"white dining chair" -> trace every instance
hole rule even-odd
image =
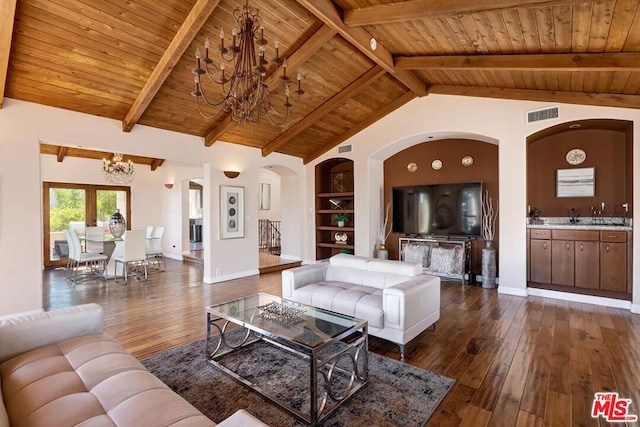
[[[104,253],[104,228],[99,226],[87,226],[85,229],[85,252]]]
[[[145,235],[146,239],[151,239],[153,234],[154,226],[150,225],[148,227],[147,225],[145,231],[146,231]]]
[[[128,284],[129,271],[134,271],[137,281],[143,281],[147,279],[147,266],[145,244],[145,230],[128,230],[123,237],[124,241],[123,251],[121,255],[115,256],[114,261],[114,277],[116,282],[124,285]],[[120,277],[124,280],[118,280],[117,272],[119,264],[122,264],[123,275]]]
[[[163,253],[162,248],[162,241],[165,229],[165,226],[155,226],[152,231],[151,238],[147,239],[146,254],[147,259],[152,263],[157,266],[160,271],[161,267],[161,260],[162,262],[162,271],[166,271],[166,264]]]
[[[69,257],[70,261],[69,266],[69,280],[77,284],[81,279],[88,280],[98,278],[104,278],[105,274],[106,265],[108,257],[103,254],[91,252],[82,252],[80,239],[74,229],[65,230],[65,235],[69,240]],[[79,269],[82,265],[86,268],[86,272],[79,274]]]

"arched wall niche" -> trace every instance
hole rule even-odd
[[[527,196],[528,210],[539,209],[541,217],[568,217],[572,208],[585,220],[591,217],[591,207],[599,207],[604,203],[606,216],[623,216],[632,212],[633,194],[633,122],[625,120],[603,119],[589,119],[562,123],[537,132],[527,137]],[[556,188],[558,169],[591,168],[595,170],[595,195],[591,197],[557,197]],[[586,159],[580,164],[570,164],[567,159],[567,153],[574,149],[580,149],[586,153]],[[628,213],[621,208],[622,203],[629,203]]]
[[[466,138],[451,138],[424,141],[408,147],[388,157],[383,163],[384,184],[383,191],[383,207],[391,200],[393,187],[428,184],[440,184],[482,181],[483,187],[483,193],[486,189],[493,200],[494,209],[497,209],[497,201],[499,196],[498,183],[498,145],[483,138],[482,140]],[[482,239],[478,239],[473,245],[472,264],[472,273],[481,275],[481,250],[484,245]],[[398,239],[404,235],[397,233],[392,233],[387,240],[387,246],[391,259],[399,259]],[[465,166],[461,160],[466,156],[470,156],[473,160],[473,164]],[[435,160],[439,160],[443,163],[440,169],[434,170],[431,163]],[[493,246],[498,249],[499,230],[497,228]],[[416,163],[417,169],[412,173],[408,168],[409,163]]]
[[[354,165],[353,160],[344,158],[331,158],[315,166],[315,219],[316,235],[315,239],[316,249],[316,260],[322,260],[339,253],[354,254],[356,236],[355,222]],[[338,213],[347,215],[347,221],[339,227],[335,217]],[[346,235],[346,241],[335,239],[336,232]]]

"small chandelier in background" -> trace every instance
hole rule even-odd
[[[220,45],[217,50],[220,54],[220,64],[215,64],[209,56],[210,44],[208,38],[204,42],[204,58],[199,48],[196,51],[196,67],[193,71],[195,86],[195,90],[191,93],[196,99],[198,109],[203,118],[212,118],[225,111],[230,113],[237,126],[249,122],[258,122],[261,117],[266,116],[275,125],[285,123],[291,107],[290,98],[292,94],[290,79],[287,75],[287,60],[279,57],[279,40],[274,41],[275,57],[272,61],[276,68],[281,65],[282,73],[279,78],[282,87],[271,93],[265,80],[268,62],[265,58],[267,41],[264,37],[264,26],[257,10],[249,7],[247,0],[242,10],[236,8],[233,12],[235,23],[232,33],[233,40],[230,46],[225,46],[224,30],[220,29]],[[209,99],[205,93],[202,78],[206,74],[207,80],[220,89],[220,95]],[[284,93],[283,111],[278,111],[270,99],[270,95]],[[301,86],[302,74],[297,72],[297,88],[293,91],[298,99],[304,92]],[[202,109],[202,103],[220,108],[215,114],[207,115]],[[278,121],[274,115],[279,117]]]
[[[112,160],[103,159],[103,177],[110,183],[119,185],[130,184],[135,174],[133,162],[129,160],[126,162],[122,162],[123,154],[119,153],[114,153]]]

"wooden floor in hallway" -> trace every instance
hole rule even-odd
[[[591,418],[591,408],[595,391],[617,391],[622,398],[631,399],[630,412],[640,416],[640,317],[625,310],[537,297],[517,297],[454,282],[443,282],[441,290],[441,317],[435,329],[423,332],[414,342],[407,357],[407,363],[456,379],[456,383],[426,425],[433,426],[605,426],[605,421]],[[205,328],[204,306],[259,292],[281,295],[280,273],[272,273],[208,285],[202,283],[202,266],[167,259],[167,272],[153,273],[147,282],[130,281],[129,286],[121,286],[112,281],[87,283],[74,286],[65,282],[62,269],[44,271],[44,308],[49,309],[91,302],[99,303],[105,310],[105,329],[136,357],[142,358],[204,338]],[[391,343],[371,337],[370,350],[398,359],[398,348]]]

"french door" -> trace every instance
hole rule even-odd
[[[84,236],[85,226],[99,226],[103,227],[105,235],[110,235],[108,224],[111,216],[117,208],[125,217],[128,229],[130,228],[131,218],[130,187],[44,182],[43,187],[43,232],[44,266],[48,267],[65,265],[68,258],[68,247],[64,234],[64,229],[74,229],[80,237]]]

